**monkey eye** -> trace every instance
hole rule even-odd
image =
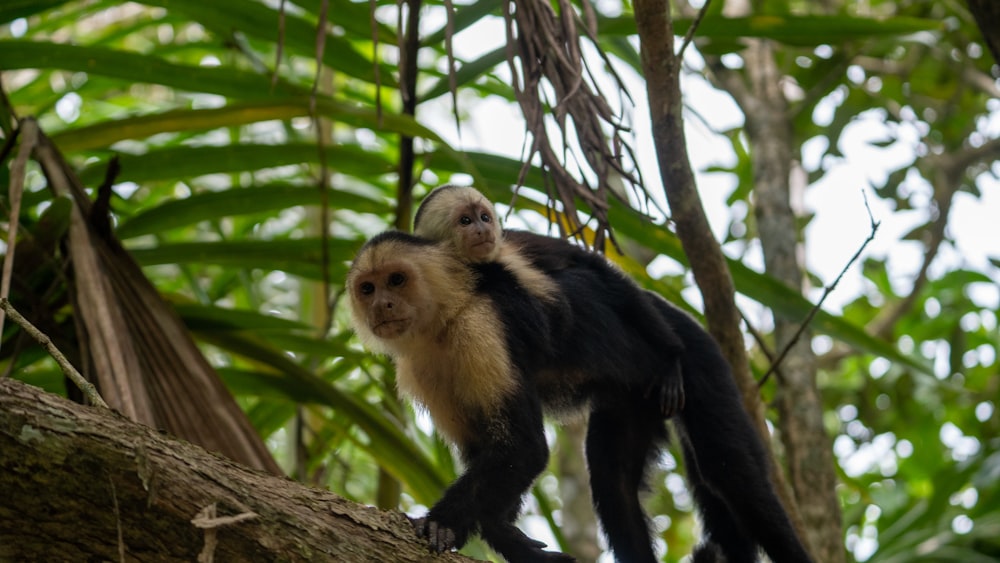
[[[362,282],[359,287],[359,291],[364,295],[371,295],[375,290],[375,285],[370,282]]]
[[[391,287],[398,287],[403,285],[406,280],[406,276],[402,273],[396,272],[389,275],[388,282]]]
[[[468,225],[472,223],[472,218],[466,215],[462,215],[458,222],[462,225]]]
[[[491,218],[492,219],[490,215],[486,213],[483,213],[480,217],[480,218],[484,223],[488,223],[491,222]]]

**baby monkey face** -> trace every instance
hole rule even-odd
[[[488,202],[476,201],[462,206],[455,210],[455,226],[456,246],[459,253],[470,261],[477,262],[489,261],[495,258],[500,240],[500,227],[492,207]]]

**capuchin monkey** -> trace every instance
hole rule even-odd
[[[543,550],[544,544],[531,539],[514,526],[524,494],[548,462],[548,449],[544,434],[542,401],[531,375],[541,373],[552,350],[549,307],[526,290],[506,268],[495,262],[470,265],[458,259],[452,251],[430,241],[397,232],[386,232],[368,241],[357,254],[346,280],[355,330],[366,347],[388,354],[395,362],[399,389],[428,410],[438,431],[457,446],[466,469],[424,517],[414,522],[418,535],[427,539],[432,550],[439,552],[462,547],[475,532],[511,563],[565,563],[575,561],[568,555]]]
[[[632,389],[642,388],[650,399],[658,402],[661,417],[668,418],[683,409],[685,397],[679,366],[683,345],[671,326],[649,306],[647,293],[602,256],[561,240],[524,231],[502,230],[492,203],[474,188],[446,185],[433,190],[420,204],[414,219],[414,232],[418,236],[443,243],[461,259],[471,263],[499,262],[507,268],[524,288],[544,302],[570,308],[571,314],[562,312],[557,316],[565,322],[555,327],[563,333],[561,355],[555,362],[561,374],[561,387],[612,377]],[[580,381],[563,379],[570,372],[585,372]],[[557,293],[562,300],[553,300]]]
[[[681,379],[682,396],[674,419],[686,462],[689,485],[704,523],[705,540],[693,555],[695,563],[717,562],[748,563],[757,561],[760,547],[777,563],[807,563],[811,561],[773,489],[768,476],[768,457],[742,402],[729,367],[714,340],[692,317],[652,292],[641,291],[629,284],[602,284],[611,268],[604,258],[561,240],[519,231],[501,230],[492,204],[473,187],[442,186],[423,200],[415,219],[415,233],[439,242],[473,266],[491,262],[501,265],[528,292],[547,305],[551,338],[540,340],[552,355],[543,364],[544,380],[562,381],[548,384],[558,392],[542,393],[545,406],[589,404],[590,410],[586,452],[595,507],[616,558],[623,563],[655,562],[648,524],[638,497],[646,469],[659,455],[668,438],[662,420],[669,410],[673,377]],[[601,355],[610,351],[612,363],[587,355],[588,350],[599,345]],[[602,394],[591,393],[588,382],[604,382]],[[540,274],[556,284],[556,292],[539,280]],[[533,350],[510,349],[509,355],[515,357]],[[644,342],[636,330],[650,329]],[[636,381],[648,392],[635,394]],[[650,404],[649,390],[658,390]],[[657,340],[662,348],[655,353]]]

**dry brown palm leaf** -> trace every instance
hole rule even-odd
[[[58,197],[68,197],[74,202],[67,243],[71,264],[72,297],[85,375],[96,384],[107,403],[131,419],[168,432],[254,468],[278,474],[282,472],[246,416],[197,347],[181,320],[145,276],[140,267],[112,234],[107,213],[107,199],[110,194],[111,173],[96,202],[91,202],[79,180],[53,144],[41,131],[37,131],[34,158],[41,166],[50,187]],[[21,130],[39,127],[32,118],[20,121]]]
[[[581,20],[568,0],[558,0],[558,14],[549,2],[538,0],[514,0],[503,5],[507,27],[507,56],[516,97],[524,115],[531,140],[521,178],[537,154],[552,184],[546,187],[550,199],[561,203],[568,222],[569,234],[578,235],[584,228],[577,215],[577,198],[589,207],[592,219],[596,221],[594,247],[601,250],[607,236],[614,243],[607,216],[609,194],[621,198],[626,196],[612,187],[612,182],[622,179],[639,195],[646,197],[630,145],[623,136],[627,130],[604,97],[582,54],[578,24]],[[594,15],[585,1],[584,17],[588,23],[584,32],[593,38]],[[550,113],[558,126],[562,141],[550,137],[547,118]],[[623,98],[628,95],[620,79],[610,71]],[[575,137],[575,148],[569,137]]]

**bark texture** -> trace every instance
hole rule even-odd
[[[79,405],[11,379],[0,379],[0,504],[0,561],[187,561],[348,561],[469,561],[458,554],[430,555],[403,515],[355,504],[331,493],[251,469],[128,420],[112,411]],[[204,520],[200,528],[191,522],[202,510],[215,504],[219,521]]]

